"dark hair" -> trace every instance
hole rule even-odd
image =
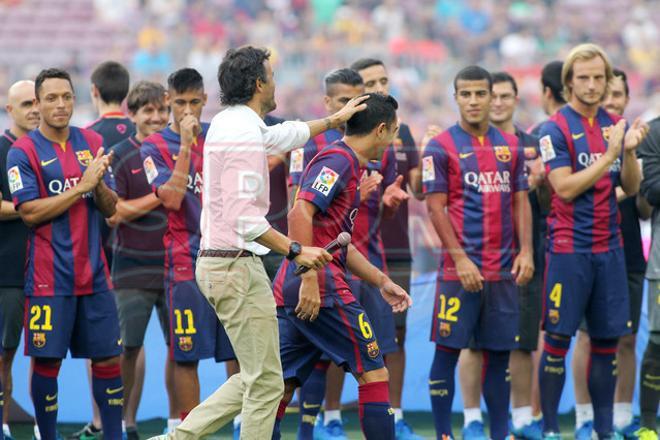
[[[183,93],[189,91],[204,91],[204,86],[203,79],[199,72],[192,68],[182,68],[170,74],[167,80],[168,85],[168,89],[177,93]]]
[[[626,96],[629,96],[629,87],[626,73],[622,70],[614,67],[613,72],[614,76],[617,77],[621,78],[624,84],[624,87]]]
[[[326,95],[329,95],[329,90],[333,85],[338,84],[342,84],[352,86],[356,86],[364,84],[362,78],[358,72],[350,68],[342,68],[331,71],[324,78],[325,91]]]
[[[518,94],[518,89],[517,84],[514,78],[508,73],[504,71],[500,71],[502,72],[497,72],[492,74],[492,80],[493,84],[496,84],[506,82],[510,83],[514,91],[515,96],[519,95]]]
[[[475,65],[471,65],[464,68],[458,72],[454,79],[454,87],[455,93],[457,90],[457,83],[459,80],[472,81],[487,80],[489,89],[492,90],[493,79],[490,73],[485,69],[479,66]]]
[[[129,92],[127,98],[127,107],[130,112],[134,114],[138,112],[139,109],[148,104],[159,104],[164,102],[166,91],[162,85],[151,81],[140,81],[133,86]]]
[[[267,76],[264,62],[270,58],[270,53],[267,49],[257,48],[250,46],[244,46],[238,49],[232,49],[228,50],[218,69],[218,81],[220,88],[220,96],[222,105],[231,105],[244,104],[251,100],[255,93],[256,89],[256,81],[260,80],[265,83],[267,82]]]
[[[396,111],[398,108],[398,103],[393,97],[384,95],[379,93],[369,93],[367,98],[364,102],[367,106],[365,110],[355,113],[346,123],[345,134],[351,136],[359,136],[368,134],[381,123],[389,125],[396,120]]]
[[[68,72],[62,69],[56,68],[48,68],[40,71],[35,80],[35,95],[38,100],[39,98],[39,92],[45,80],[50,79],[63,79],[68,81],[71,87],[72,91],[74,90],[71,78]]]
[[[101,99],[106,103],[114,103],[121,104],[128,92],[129,88],[129,73],[125,67],[119,63],[114,61],[106,61],[96,67],[91,76],[91,82],[98,89]]]
[[[543,67],[541,75],[541,82],[544,89],[549,88],[555,101],[561,104],[565,104],[566,102],[562,94],[563,87],[561,78],[563,65],[563,61],[552,61]]]
[[[373,58],[361,58],[351,64],[350,68],[358,72],[373,66],[379,65],[384,67],[384,63],[381,60]]]

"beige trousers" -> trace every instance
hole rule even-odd
[[[179,440],[199,439],[214,433],[240,413],[242,414],[241,439],[250,440],[267,440],[271,438],[276,414],[284,389],[279,351],[279,335],[275,303],[270,283],[260,258],[255,257],[219,258],[204,257],[197,260],[196,279],[201,291],[215,310],[229,337],[240,365],[240,373],[234,375],[202,403],[192,410],[186,418],[168,437]]]

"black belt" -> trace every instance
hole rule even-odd
[[[200,250],[198,253],[198,257],[204,257],[227,258],[248,257],[255,256],[252,252],[245,250],[223,250],[207,249],[205,250]]]

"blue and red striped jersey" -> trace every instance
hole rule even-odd
[[[386,271],[386,261],[383,241],[381,236],[382,210],[382,196],[385,188],[394,182],[397,176],[396,159],[394,147],[390,146],[386,150],[381,161],[372,161],[365,167],[360,168],[361,181],[373,173],[378,172],[382,174],[383,178],[380,186],[361,203],[355,223],[352,243],[372,264],[382,271]]]
[[[337,129],[330,129],[314,137],[309,139],[307,143],[302,147],[291,152],[289,174],[289,186],[295,185],[299,186],[303,172],[314,157],[327,146],[339,140],[343,137],[343,133]]]
[[[112,289],[108,266],[102,248],[100,225],[103,215],[97,209],[91,191],[74,203],[66,212],[50,221],[29,229],[24,289],[27,296],[78,296],[104,292]],[[34,130],[16,141],[9,153],[7,167],[9,184],[14,204],[17,208],[23,203],[38,199],[56,196],[78,184],[84,172],[103,142],[101,136],[90,130],[70,127],[69,138],[64,146],[46,139],[39,130]]]
[[[515,232],[513,206],[513,193],[528,190],[524,156],[518,145],[518,139],[491,126],[481,140],[461,129],[460,124],[456,124],[431,140],[425,149],[422,172],[423,190],[425,194],[438,192],[447,194],[447,206],[451,224],[461,246],[468,256],[477,265],[486,282],[512,278],[510,272],[517,246],[517,238]],[[439,275],[445,280],[458,280],[453,259],[443,250]]]
[[[179,210],[167,210],[168,224],[163,240],[165,251],[165,268],[167,276],[176,282],[195,280],[195,263],[200,242],[200,219],[202,206],[203,164],[203,152],[205,137],[209,128],[209,123],[202,123],[202,132],[198,135],[196,144],[191,150],[191,154],[187,190]],[[147,181],[155,191],[169,180],[177,160],[180,147],[180,135],[174,132],[171,128],[167,128],[146,138],[140,148],[140,152]]]
[[[604,174],[594,185],[570,202],[562,201],[556,193],[552,194],[550,214],[548,218],[549,251],[560,253],[587,252],[598,253],[620,248],[622,241],[619,225],[620,221],[616,198],[615,188],[620,184],[620,174],[623,157],[619,157],[611,166],[608,173]],[[606,152],[610,129],[622,118],[600,108],[594,120],[589,120],[567,105],[554,114],[541,128],[539,141],[542,158],[545,164],[547,173],[560,167],[570,167],[573,173],[583,170],[600,158]]]
[[[338,236],[342,232],[352,233],[354,223],[360,203],[359,190],[359,162],[353,150],[340,140],[324,149],[313,159],[303,173],[297,199],[306,200],[319,208],[313,219],[313,246],[324,247]],[[345,304],[355,301],[346,279],[346,262],[347,250],[343,248],[335,253],[332,260],[322,271],[318,271],[318,278],[322,307],[331,307],[338,301]],[[299,298],[300,277],[294,275],[296,265],[288,260],[284,260],[274,281],[274,293],[277,306],[296,306]]]

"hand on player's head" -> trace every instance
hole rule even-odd
[[[347,102],[345,106],[334,115],[340,124],[345,122],[349,120],[354,114],[363,110],[367,108],[367,104],[363,102],[369,98],[369,95],[362,95],[357,97],[353,98]]]

